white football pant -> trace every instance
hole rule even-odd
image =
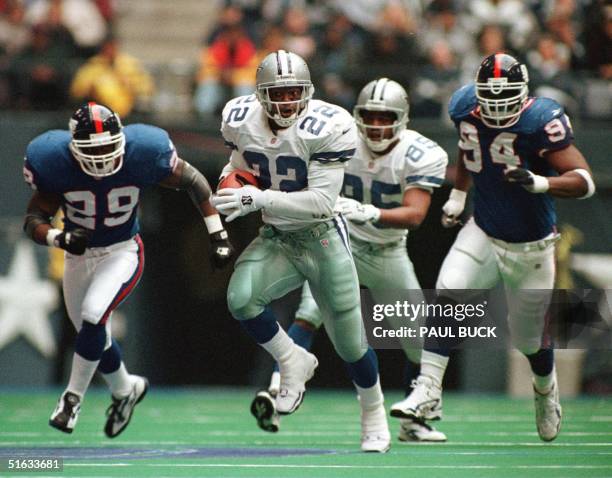
[[[513,344],[525,354],[532,354],[549,344],[541,342],[546,323],[546,313],[554,285],[555,268],[554,245],[558,238],[558,234],[554,233],[541,240],[523,243],[509,243],[489,237],[476,224],[471,217],[458,235],[441,268],[436,286],[437,290],[468,289],[489,289],[495,286],[499,280],[503,281],[507,299],[509,315],[508,322]],[[465,295],[456,299],[466,299]],[[447,294],[453,299],[453,293]]]
[[[110,317],[113,311],[120,303],[124,301],[135,288],[141,278],[144,266],[144,248],[140,238],[137,234],[130,240],[103,247],[87,248],[85,254],[81,256],[66,253],[65,268],[63,283],[64,294],[66,306],[69,316],[77,331],[81,329],[83,321],[105,325],[107,334],[105,349],[111,346],[111,338]]]

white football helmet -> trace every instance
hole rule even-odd
[[[259,65],[256,72],[256,97],[261,104],[268,117],[282,127],[287,127],[292,125],[306,109],[308,101],[313,97],[314,87],[311,81],[309,69],[305,61],[297,54],[283,50],[279,50],[267,55]],[[300,99],[295,101],[272,101],[270,97],[270,90],[276,88],[291,87],[298,86],[302,88],[302,93]],[[292,105],[297,104],[296,112],[288,117],[281,116],[280,105]]]
[[[361,91],[353,111],[353,115],[357,125],[359,134],[373,152],[380,152],[385,150],[395,141],[406,127],[409,120],[409,100],[407,92],[400,84],[387,78],[381,78],[369,82]],[[396,118],[393,124],[382,126],[375,126],[365,123],[362,115],[363,111],[374,111],[391,112],[395,114]],[[368,130],[380,130],[379,138],[375,139],[371,138],[367,135]],[[386,129],[392,129],[392,137],[384,139],[384,134]]]

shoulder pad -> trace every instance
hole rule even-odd
[[[477,107],[478,104],[475,93],[475,85],[470,84],[464,86],[456,91],[452,96],[449,102],[448,111],[449,116],[454,122],[466,116]]]
[[[354,126],[354,120],[352,115],[342,107],[334,105],[318,100],[310,100],[308,110],[296,121],[298,135],[305,139],[315,139],[319,140],[335,134],[339,136],[344,134]]]
[[[130,152],[135,152],[140,155],[152,155],[156,156],[169,150],[170,140],[168,133],[165,130],[155,126],[143,124],[132,124],[124,127],[124,131],[126,138],[126,145],[130,147]]]
[[[71,134],[66,130],[51,130],[40,135],[33,139],[28,145],[26,151],[26,157],[29,163],[36,168],[42,173],[47,167],[52,167],[57,164],[58,152],[62,154],[68,151],[68,146],[71,140]]]
[[[261,107],[254,93],[252,94],[235,98],[227,102],[222,112],[222,124],[232,127],[236,127],[248,121],[248,119],[252,117],[255,111],[259,111]]]
[[[543,128],[548,123],[554,119],[561,117],[565,114],[562,106],[554,100],[542,97],[535,98],[530,98],[531,104],[528,105],[522,113],[518,125],[523,132],[528,133],[533,133]]]

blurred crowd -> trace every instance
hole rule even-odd
[[[202,115],[218,114],[227,98],[253,92],[255,66],[269,52],[283,47],[304,57],[310,66],[318,97],[351,109],[357,91],[375,76],[388,76],[402,83],[409,90],[414,115],[444,116],[447,99],[457,87],[472,80],[482,57],[502,50],[517,56],[529,66],[531,94],[551,97],[563,104],[573,116],[590,109],[594,116],[610,117],[612,92],[612,0],[224,0],[220,2],[214,28],[205,34],[193,81],[193,110]],[[115,17],[112,0],[0,0],[0,107],[23,109],[54,109],[86,99],[102,101],[124,115],[150,103],[155,81],[138,60],[123,51],[112,34]]]
[[[95,100],[110,105],[114,110],[123,115],[129,114],[139,101],[144,101],[153,94],[153,79],[137,59],[121,51],[117,40],[113,35],[113,23],[115,19],[114,4],[113,0],[0,0],[0,108],[47,110],[59,109],[88,100]]]

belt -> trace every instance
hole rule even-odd
[[[123,241],[106,246],[94,247],[88,247],[86,250],[85,255],[88,256],[98,257],[123,248],[130,244],[134,243],[140,236],[137,234],[130,239]]]
[[[351,242],[355,247],[360,249],[364,249],[370,252],[376,252],[388,249],[392,249],[402,245],[403,244],[405,245],[406,238],[405,237],[401,239],[387,243],[380,244],[361,240],[351,236]]]
[[[528,252],[541,251],[546,249],[559,240],[560,236],[557,232],[540,240],[522,243],[512,243],[489,237],[494,244],[506,250],[513,252]]]

